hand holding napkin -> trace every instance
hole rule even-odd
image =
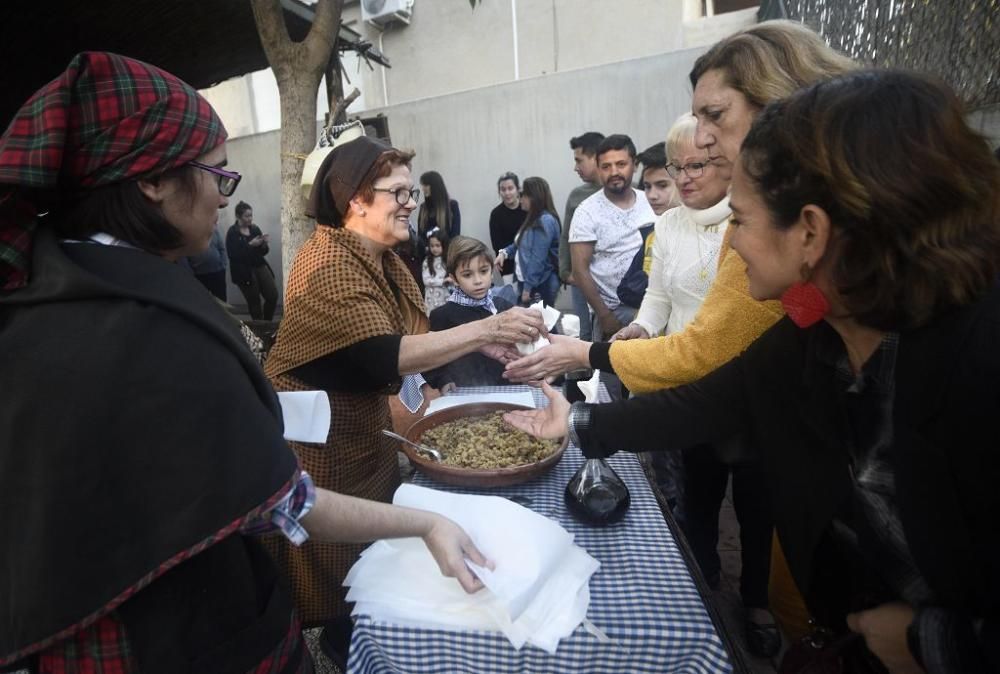
[[[502,631],[517,649],[528,641],[552,653],[560,641],[584,621],[589,603],[589,579],[600,564],[572,542],[574,537],[555,522],[501,497],[455,494],[404,484],[397,490],[393,503],[437,512],[454,520],[468,532],[480,550],[497,565],[492,572],[470,564],[488,589],[473,595],[466,594],[454,579],[444,578],[420,539],[380,541],[367,548],[344,581],[350,588],[346,600],[356,602],[353,613],[402,624],[449,629],[473,629]]]
[[[547,330],[551,331],[559,320],[561,313],[553,307],[544,305],[544,302],[540,301],[528,307],[542,312],[544,322]],[[550,345],[550,341],[543,335],[539,335],[534,342],[528,343],[519,343],[515,345],[522,356],[529,355],[535,351],[546,346]]]

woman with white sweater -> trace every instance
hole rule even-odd
[[[675,181],[682,205],[667,211],[660,216],[655,224],[652,259],[647,290],[636,318],[613,337],[617,340],[644,338],[679,331],[694,317],[715,276],[722,239],[730,212],[726,194],[729,183],[729,167],[709,163],[707,153],[694,146],[696,119],[689,112],[677,120],[668,133],[667,139],[668,173]]]

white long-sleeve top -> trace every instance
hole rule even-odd
[[[633,322],[642,327],[651,337],[664,332],[668,334],[680,331],[693,319],[715,277],[722,240],[731,213],[728,196],[708,209],[697,210],[682,206],[666,211],[655,223],[652,259],[648,286],[638,313]]]

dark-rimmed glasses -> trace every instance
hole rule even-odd
[[[669,176],[673,179],[677,179],[680,175],[682,171],[690,178],[694,179],[702,176],[706,166],[710,165],[710,162],[694,162],[682,166],[678,166],[672,163],[666,165],[666,169]]]
[[[235,191],[242,178],[240,173],[226,170],[218,167],[208,165],[195,161],[189,161],[189,165],[214,174],[218,177],[218,188],[221,195],[228,197],[232,195]]]
[[[397,203],[404,207],[409,201],[412,198],[415,203],[418,203],[422,191],[418,188],[414,188],[410,189],[403,187],[393,189],[387,188],[381,188],[371,187],[374,192],[384,192],[393,194]]]

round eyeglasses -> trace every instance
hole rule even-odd
[[[684,172],[690,178],[694,179],[702,176],[706,167],[711,162],[696,162],[687,164],[683,166],[678,166],[674,164],[667,164],[666,169],[668,174],[671,178],[676,179]]]
[[[240,173],[226,170],[219,167],[207,165],[196,161],[189,161],[189,165],[216,175],[218,179],[218,188],[221,195],[228,197],[232,195],[235,191],[242,178]]]
[[[403,187],[393,189],[387,188],[379,188],[373,187],[372,190],[376,192],[386,192],[394,195],[397,204],[404,206],[412,199],[417,204],[422,191],[418,188],[414,188],[410,189]]]

